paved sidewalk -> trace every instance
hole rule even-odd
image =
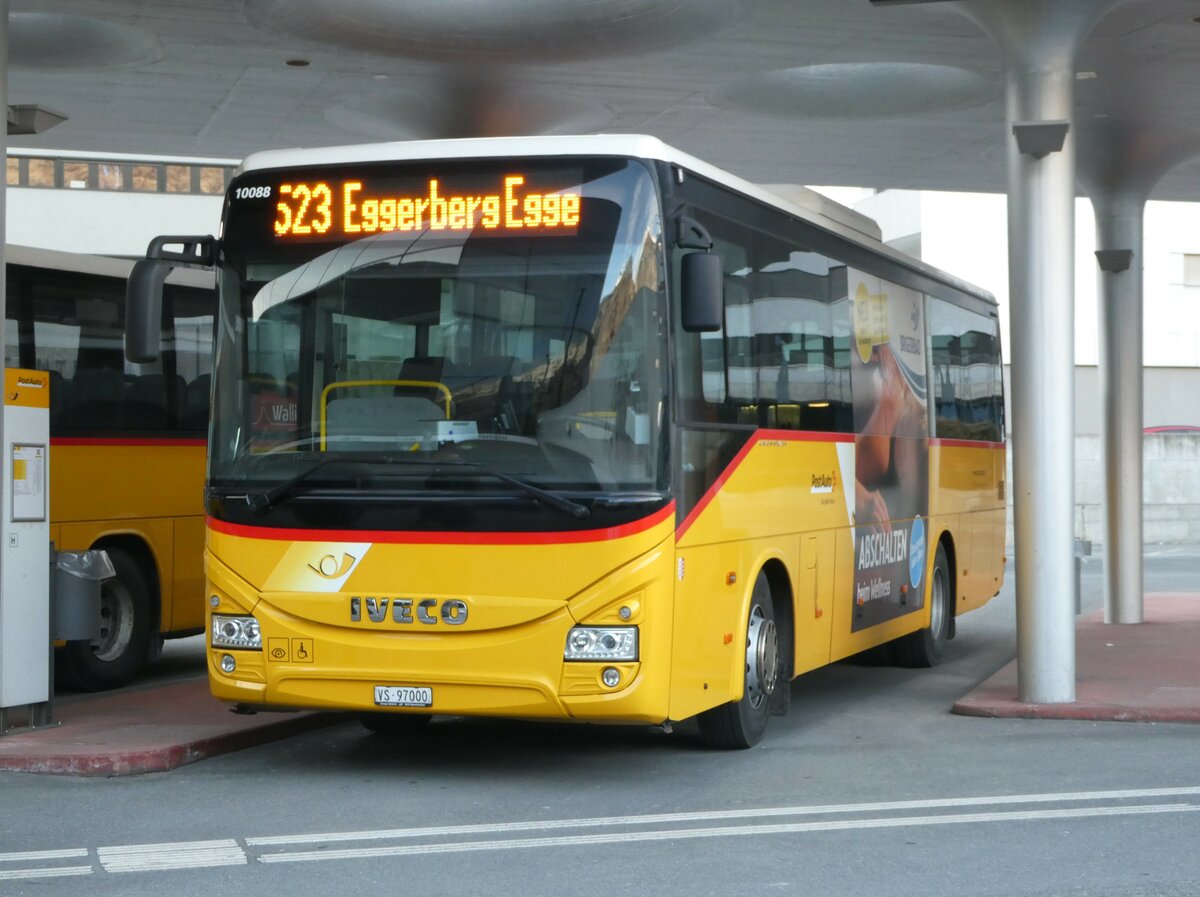
[[[1076,630],[1076,702],[1068,704],[1025,704],[1017,700],[1017,667],[1015,659],[955,704],[954,713],[976,716],[1160,722],[1200,722],[1200,593],[1152,593],[1145,596],[1143,625],[1106,625],[1101,611],[1079,619]]]
[[[17,771],[85,776],[112,776],[164,771],[216,755],[251,747],[346,719],[339,715],[314,713],[237,715],[210,695],[206,677],[114,693],[83,696],[55,707],[55,727],[13,733],[0,738],[0,769]]]

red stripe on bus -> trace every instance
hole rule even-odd
[[[984,440],[973,440],[938,438],[930,438],[928,443],[932,446],[947,447],[974,448],[986,448],[1001,449],[1006,448],[1006,443]]]
[[[51,446],[151,446],[155,447],[168,446],[192,446],[201,447],[206,446],[206,439],[202,438],[144,437],[51,437],[50,442]]]
[[[317,530],[251,526],[221,521],[211,517],[207,519],[207,526],[216,532],[237,537],[291,541],[336,542],[365,542],[381,544],[501,545],[551,545],[606,541],[640,534],[656,526],[675,514],[675,504],[671,501],[667,506],[652,515],[625,525],[580,531],[552,532],[434,532],[355,530]]]
[[[856,440],[855,434],[849,433],[795,430],[761,429],[756,431],[755,438],[759,440],[766,439],[783,440],[801,442],[829,442],[852,443]]]
[[[676,538],[681,539],[698,517],[713,499],[753,447],[763,440],[802,442],[820,442],[853,443],[855,439],[854,434],[807,431],[800,431],[769,429],[759,429],[743,446],[697,503],[682,523],[677,527]]]

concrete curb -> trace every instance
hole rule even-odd
[[[166,771],[204,759],[266,743],[347,720],[343,714],[317,713],[238,715],[210,696],[206,678],[115,694],[90,696],[63,706],[54,727],[14,733],[0,739],[0,770],[75,776],[122,776]]]

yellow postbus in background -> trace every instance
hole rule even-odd
[[[746,747],[759,741],[771,715],[787,712],[791,678],[885,643],[899,664],[937,664],[959,616],[997,594],[1003,577],[1005,444],[998,316],[991,296],[884,246],[873,222],[801,190],[788,201],[644,136],[446,141],[259,153],[246,161],[228,189],[221,237],[161,238],[131,276],[128,350],[140,361],[156,357],[160,279],[173,266],[215,266],[219,300],[206,499],[209,674],[214,695],[243,709],[324,708],[356,711],[374,732],[411,732],[439,713],[660,725],[697,716],[702,737],[717,747]]]
[[[47,370],[50,376],[50,537],[60,550],[107,549],[118,576],[101,587],[101,636],[94,642],[70,642],[59,647],[56,658],[57,681],[77,689],[100,690],[128,683],[145,663],[156,658],[164,637],[194,634],[203,630],[203,478],[212,350],[212,332],[216,300],[211,272],[173,272],[165,287],[166,312],[157,362],[143,366],[126,362],[123,349],[125,288],[132,261],[9,245],[7,249],[5,366]]]

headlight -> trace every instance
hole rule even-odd
[[[253,616],[231,616],[214,614],[211,618],[211,642],[213,647],[217,647],[256,650],[261,650],[262,646],[260,625]]]
[[[575,627],[568,633],[563,659],[570,661],[636,661],[638,657],[638,627]]]

